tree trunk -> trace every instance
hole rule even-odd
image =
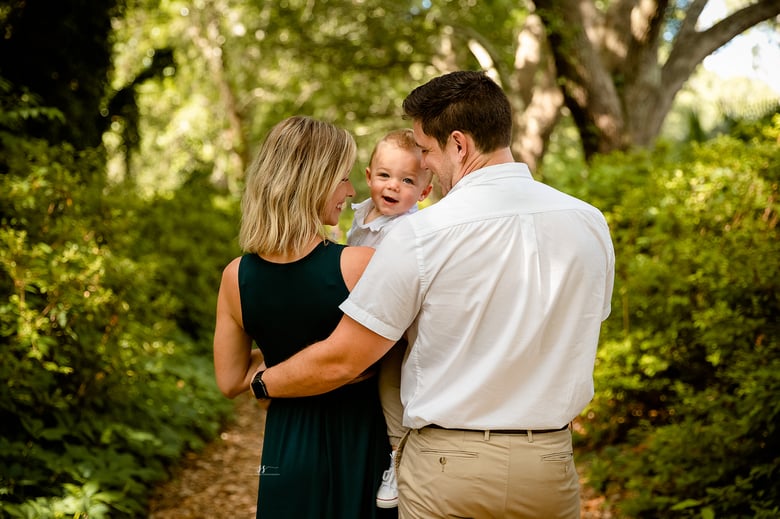
[[[516,159],[526,163],[532,172],[536,171],[544,156],[550,136],[560,117],[560,110],[563,105],[563,96],[556,82],[555,67],[547,44],[541,19],[532,14],[527,17],[523,30],[518,34],[513,74],[508,83],[507,93],[513,106],[514,126],[512,150]]]
[[[562,88],[565,103],[571,112],[580,133],[584,154],[587,159],[597,153],[602,153],[627,148],[628,142],[625,127],[625,116],[616,85],[601,55],[603,36],[601,15],[590,0],[535,0],[537,11],[544,23],[557,71],[558,81]]]
[[[674,28],[669,19],[671,8],[666,0],[640,2],[636,0],[619,0],[611,5],[608,12],[599,11],[592,0],[533,0],[544,23],[566,104],[571,111],[580,134],[586,161],[598,153],[606,153],[634,146],[650,146],[657,136],[678,92],[704,58],[745,30],[780,13],[780,3],[775,0],[760,0],[733,13],[711,27],[701,31],[696,30],[696,22],[708,0],[694,0],[683,12],[684,16],[673,40],[666,60],[662,61],[660,54],[663,32]]]

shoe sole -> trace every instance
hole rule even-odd
[[[397,500],[395,501],[387,501],[389,502],[381,501],[377,501],[376,504],[378,508],[386,509],[395,508],[396,508],[398,504]]]

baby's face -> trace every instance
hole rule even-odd
[[[421,157],[418,150],[411,151],[400,148],[392,142],[384,142],[379,145],[370,167],[366,169],[367,181],[371,197],[375,207],[382,215],[391,216],[402,214],[406,212],[416,203],[425,199],[431,191],[430,174],[421,168],[420,161]]]

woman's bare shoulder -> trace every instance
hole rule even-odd
[[[374,253],[374,249],[370,247],[358,246],[349,246],[344,248],[341,258],[341,270],[345,283],[350,291],[352,290],[362,274]]]
[[[237,280],[237,276],[241,259],[241,257],[236,257],[229,263],[224,267],[223,272],[223,279],[227,278],[231,278],[235,277]]]

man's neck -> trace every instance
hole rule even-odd
[[[461,177],[462,178],[471,173],[480,169],[491,166],[496,165],[515,162],[512,154],[510,148],[502,148],[486,154],[478,153],[471,157],[463,165]]]

